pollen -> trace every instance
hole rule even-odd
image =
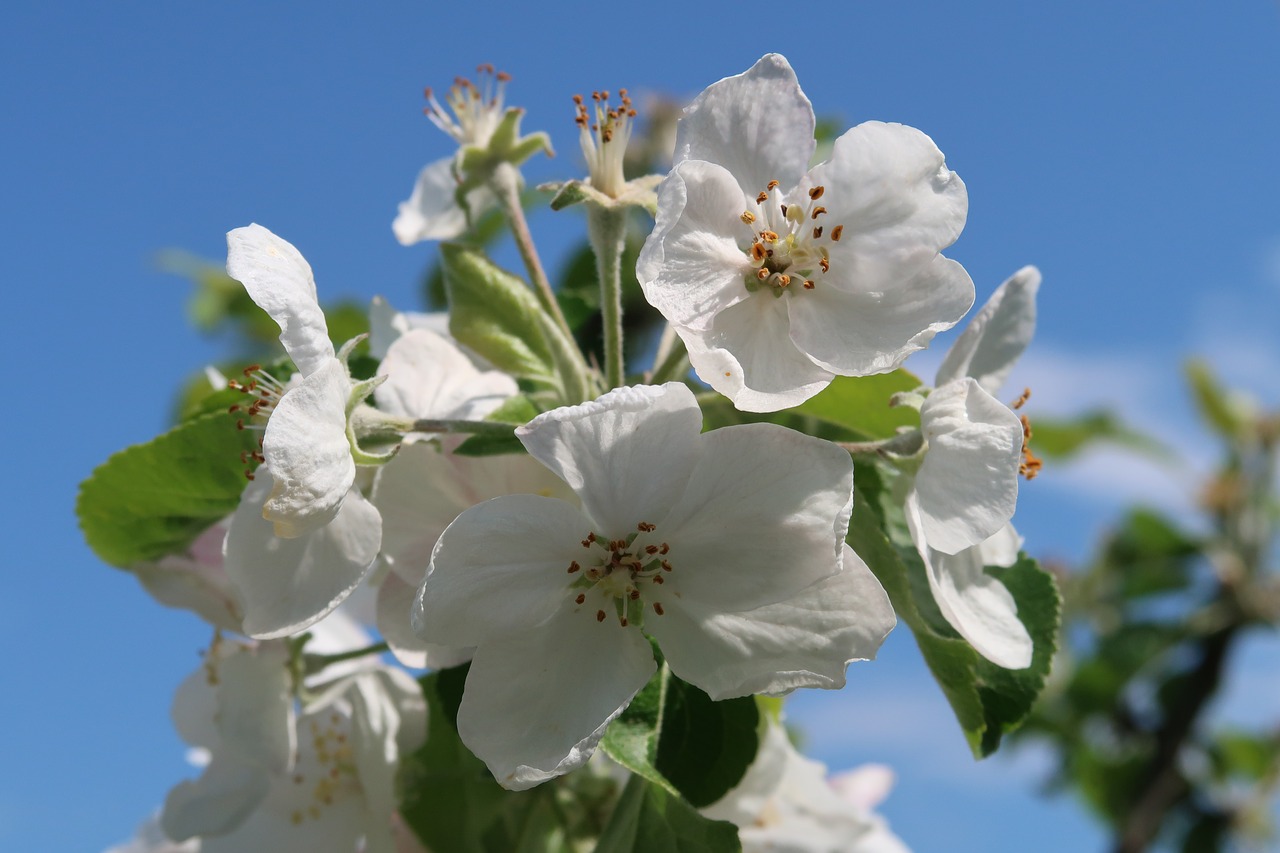
[[[1031,389],[1027,386],[1016,400],[1010,404],[1010,408],[1016,411],[1022,408],[1027,403],[1031,396]]]
[[[754,222],[756,218],[754,214],[749,211],[744,211],[740,217],[741,221],[746,224],[750,224]]]

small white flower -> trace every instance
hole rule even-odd
[[[646,633],[658,641],[672,672],[718,699],[758,692],[784,692],[798,686],[841,686],[848,660],[871,657],[895,621],[886,595],[844,542],[852,505],[852,467],[848,454],[828,443],[768,423],[736,426],[701,434],[701,413],[687,386],[617,388],[595,401],[542,414],[516,432],[531,454],[567,483],[581,501],[581,508],[548,496],[516,495],[496,498],[464,511],[440,536],[414,610],[415,627],[425,642],[476,647],[458,718],[460,737],[506,787],[523,790],[586,762],[606,727],[654,673],[656,667]],[[830,600],[815,591],[845,573],[862,600],[843,594]],[[832,621],[855,623],[832,632]]]
[[[999,287],[950,350],[937,374],[937,386],[921,406],[921,427],[928,448],[904,502],[908,527],[926,568],[932,593],[947,621],[982,655],[1003,668],[1020,669],[1031,664],[1034,643],[1017,615],[1016,603],[1004,584],[985,572],[985,565],[1010,566],[1016,562],[1021,541],[1009,522],[1015,510],[1024,440],[1023,424],[1015,413],[993,397],[1032,337],[1035,324],[1035,299],[1041,276],[1034,267],[1024,267]]]
[[[961,265],[938,254],[958,237],[967,216],[966,188],[927,135],[903,125],[867,121],[836,139],[830,159],[809,169],[815,147],[813,111],[786,59],[770,53],[743,74],[713,83],[694,101],[679,122],[674,169],[659,189],[657,222],[641,254],[636,270],[647,299],[664,314],[684,341],[699,377],[747,411],[773,411],[793,406],[821,391],[835,375],[865,375],[889,371],[963,316],[973,302],[973,284]]]
[[[766,853],[771,850],[792,853],[908,853],[904,844],[889,829],[884,820],[865,806],[835,790],[836,779],[827,780],[825,765],[801,755],[791,744],[781,725],[769,725],[753,762],[738,785],[722,799],[701,811],[709,818],[729,821],[739,826],[743,853]],[[883,784],[884,774],[876,771],[877,782]]]

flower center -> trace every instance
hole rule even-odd
[[[745,250],[753,268],[743,282],[751,293],[766,287],[777,297],[796,288],[811,290],[816,287],[816,279],[830,269],[829,244],[840,240],[844,226],[837,224],[829,229],[821,218],[827,214],[827,208],[818,203],[826,191],[820,184],[808,190],[806,198],[788,203],[777,180],[772,180],[756,199],[758,212],[748,210],[741,213],[740,220],[751,229],[752,240]]]
[[[263,432],[270,415],[286,391],[286,386],[256,363],[243,369],[244,381],[231,380],[227,382],[227,387],[237,390],[251,399],[248,403],[232,405],[227,411],[242,416],[237,419],[237,429]],[[261,463],[265,460],[262,451],[263,442],[261,435],[258,440],[258,449],[254,451],[245,451],[240,454],[241,464]],[[247,479],[254,480],[253,470],[247,467],[245,474]]]
[[[593,187],[611,198],[617,198],[625,185],[624,158],[637,113],[625,89],[619,89],[620,106],[616,108],[609,105],[609,91],[592,92],[593,105],[589,108],[581,95],[575,95],[573,99],[576,106],[575,122],[580,130],[580,143]]]
[[[461,77],[456,78],[445,96],[447,111],[435,97],[432,88],[423,89],[428,104],[423,113],[438,127],[461,145],[487,146],[503,115],[505,85],[511,78],[509,74],[494,69],[489,63],[477,67],[478,84]]]
[[[582,562],[573,561],[566,571],[575,577],[569,588],[577,611],[592,613],[597,621],[604,622],[612,609],[621,627],[643,624],[645,601],[649,602],[654,613],[660,617],[665,612],[659,595],[666,575],[674,570],[668,558],[670,546],[654,537],[655,525],[642,522],[637,525],[637,530],[623,539],[608,539],[591,532],[581,543],[588,553]]]

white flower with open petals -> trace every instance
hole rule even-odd
[[[937,376],[937,385],[921,407],[921,428],[928,448],[904,502],[908,528],[924,563],[933,595],[947,621],[982,655],[998,665],[1018,670],[1031,664],[1034,643],[1017,615],[1017,605],[1005,585],[985,572],[985,566],[1011,566],[1016,562],[1021,541],[1009,522],[1016,507],[1019,474],[1024,452],[1024,427],[1017,414],[993,397],[1032,337],[1035,324],[1035,299],[1041,276],[1034,267],[1025,267],[1001,285],[974,318],[945,358]]]
[[[829,160],[809,169],[815,148],[813,111],[785,57],[770,53],[744,73],[712,84],[693,102],[679,122],[673,170],[659,189],[656,223],[636,266],[647,299],[660,310],[683,340],[699,377],[747,411],[774,411],[793,406],[818,393],[837,375],[859,376],[889,371],[963,316],[973,302],[974,286],[962,266],[938,253],[957,239],[968,213],[966,188],[929,137],[912,127],[876,122],[858,124],[836,140]]]
[[[751,424],[700,433],[701,414],[688,387],[675,383],[615,389],[593,402],[547,412],[516,431],[528,451],[574,489],[582,507],[540,495],[514,495],[492,499],[462,513],[441,535],[414,608],[415,627],[428,643],[476,647],[457,720],[462,739],[506,788],[524,789],[579,766],[588,759],[607,726],[656,670],[647,635],[657,640],[673,673],[717,699],[810,686],[841,686],[848,660],[871,657],[895,621],[886,595],[844,542],[852,506],[852,467],[848,454],[831,444],[772,424]],[[822,596],[814,589],[846,575],[861,595]],[[827,606],[857,628],[832,632]]]

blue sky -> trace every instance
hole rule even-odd
[[[421,92],[490,61],[514,74],[509,99],[528,108],[526,128],[550,131],[560,156],[530,165],[531,181],[578,174],[571,93],[622,86],[689,96],[772,50],[788,55],[817,111],[852,124],[865,119],[901,121],[929,132],[970,188],[969,224],[950,254],[970,270],[982,298],[1023,263],[1043,269],[1040,334],[1014,381],[1033,385],[1033,415],[1108,402],[1207,463],[1175,374],[1186,353],[1202,352],[1273,406],[1280,395],[1280,212],[1275,195],[1280,114],[1280,14],[1275,3],[859,3],[794,5],[650,2],[642,4],[351,4],[217,3],[8,4],[0,12],[4,289],[17,415],[3,427],[13,455],[5,529],[7,586],[0,623],[7,757],[0,775],[0,848],[95,851],[125,837],[187,770],[167,716],[170,696],[208,637],[193,617],[156,607],[128,577],[98,563],[83,545],[71,512],[77,483],[113,451],[158,433],[179,378],[226,351],[183,325],[187,285],[155,268],[154,253],[172,246],[220,259],[226,230],[257,220],[296,244],[312,263],[323,295],[384,296],[410,306],[431,248],[396,245],[389,224],[421,165],[448,152],[447,140],[420,116]],[[1102,837],[1070,802],[1035,798],[1036,755],[973,765],[937,689],[920,668],[908,633],[897,632],[878,663],[859,665],[843,694],[803,696],[793,712],[832,766],[885,759],[897,767],[900,784],[885,810],[902,836],[920,850],[1020,850],[1033,837],[1041,851],[1099,849]],[[1079,557],[1121,502],[1138,498],[1184,508],[1191,477],[1098,454],[1069,470],[1049,471],[1025,490],[1017,519],[1033,554]],[[552,265],[582,224],[545,212],[532,225]],[[1257,676],[1229,704],[1280,708],[1276,688]],[[1276,661],[1272,649],[1250,651],[1254,676]]]

